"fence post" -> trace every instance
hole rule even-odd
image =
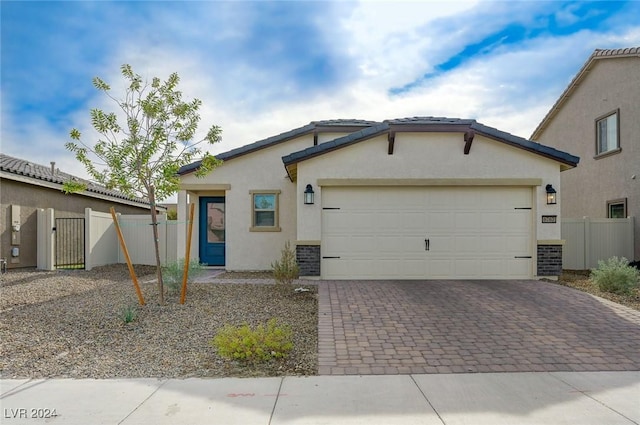
[[[55,237],[53,229],[54,225],[54,211],[51,207],[46,209],[37,209],[37,269],[50,271],[55,269],[54,265],[55,243]]]
[[[92,243],[91,232],[91,222],[92,212],[91,208],[85,208],[84,234],[84,258],[85,270],[92,270],[92,254],[93,248],[91,244]]]
[[[627,251],[631,253],[631,258],[628,260],[633,261],[637,259],[633,258],[634,254],[634,237],[635,233],[634,224],[634,217],[630,216],[626,217],[627,220],[628,232],[628,233],[632,236],[628,239],[629,243],[627,247]]]
[[[589,217],[585,216],[583,218],[584,247],[584,268],[585,270],[590,268],[591,252],[591,221]]]

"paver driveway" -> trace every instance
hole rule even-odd
[[[600,299],[570,288],[543,281],[320,281],[319,286],[319,374],[373,374],[541,371],[591,371],[640,370],[640,312]]]

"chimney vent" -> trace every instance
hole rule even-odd
[[[55,163],[56,165],[55,161],[52,161],[50,162],[51,166],[51,174],[54,175],[55,175]]]

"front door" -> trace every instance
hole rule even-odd
[[[199,227],[199,252],[200,262],[210,266],[225,266],[225,197],[201,197],[199,214],[200,218]]]

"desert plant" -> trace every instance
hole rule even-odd
[[[276,319],[272,318],[265,324],[260,324],[254,330],[247,324],[240,326],[225,325],[210,342],[218,351],[221,356],[230,359],[251,363],[262,362],[285,357],[293,347],[292,336],[292,332],[289,326],[283,325],[279,325]]]
[[[603,291],[617,294],[626,295],[631,294],[636,287],[640,284],[640,271],[633,267],[629,266],[627,258],[614,256],[605,261],[598,261],[598,268],[591,270],[590,279]]]
[[[137,318],[138,313],[137,306],[134,304],[130,304],[126,306],[125,306],[120,309],[120,318],[124,324],[129,323],[130,323],[136,320]]]
[[[272,269],[275,281],[276,281],[276,286],[282,289],[292,289],[291,286],[293,281],[299,277],[299,267],[296,258],[295,250],[291,249],[289,241],[287,241],[284,248],[281,252],[281,258],[271,264]]]
[[[167,287],[170,293],[177,293],[181,288],[184,270],[184,258],[176,261],[168,263],[162,268],[162,272],[164,283]],[[204,272],[204,266],[196,258],[189,261],[188,270],[188,282],[190,283]]]

